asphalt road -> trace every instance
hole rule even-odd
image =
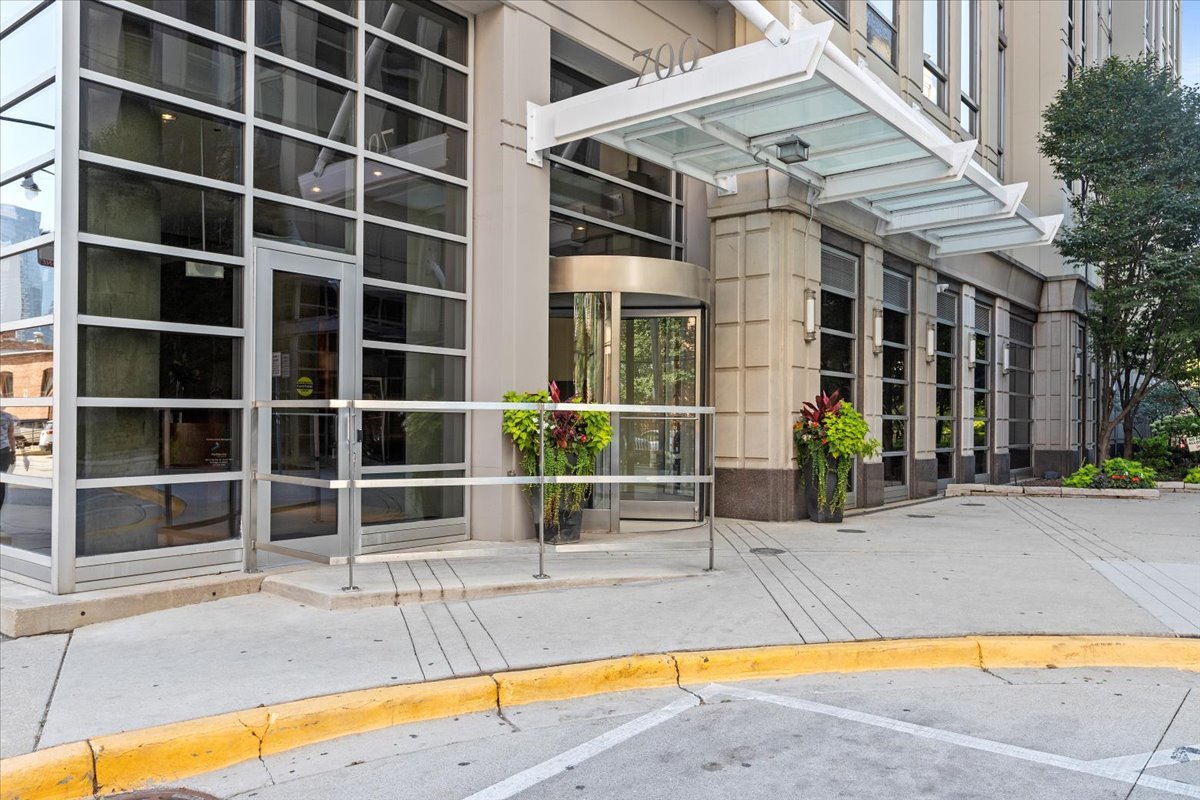
[[[453,800],[667,798],[698,800],[733,798],[850,798],[898,800],[903,798],[1053,800],[1200,798],[1200,675],[1164,670],[1017,670],[993,673],[968,670],[810,676],[784,680],[634,692],[516,708],[505,716],[482,714],[400,727],[312,746],[194,779],[187,786],[225,798],[272,800],[408,798]]]

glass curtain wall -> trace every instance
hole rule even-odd
[[[972,338],[973,356],[972,364],[973,382],[973,447],[976,482],[986,482],[990,473],[989,453],[991,440],[992,374],[991,364],[992,356],[992,340],[991,333],[992,307],[976,299],[975,303],[974,330]]]
[[[40,584],[50,583],[54,450],[54,373],[58,327],[54,324],[56,280],[55,249],[59,215],[56,128],[60,84],[57,73],[59,7],[51,3],[0,2],[0,556],[5,570]]]
[[[683,256],[683,204],[681,180],[675,172],[590,139],[585,139],[552,148],[548,156],[551,184],[550,211],[550,255],[555,256],[594,255],[629,255],[681,260]],[[555,102],[602,87],[602,83],[558,61],[551,61],[551,101]]]
[[[937,315],[935,335],[935,434],[934,450],[937,462],[937,476],[940,488],[954,480],[955,470],[958,371],[956,368],[959,294],[947,291],[937,294]]]
[[[911,378],[910,315],[911,280],[909,276],[886,270],[883,274],[883,354],[882,391],[883,405],[882,424],[883,434],[882,438],[885,499],[900,499],[907,496],[909,449]]]
[[[1009,394],[1009,437],[1010,469],[1015,477],[1025,477],[1032,473],[1033,383],[1033,345],[1034,325],[1032,320],[1014,315],[1010,317],[1009,366],[1008,386]],[[1077,413],[1082,411],[1082,397],[1079,392],[1082,377],[1076,377],[1075,384],[1076,389]]]
[[[286,0],[139,1],[122,4],[83,0],[67,4],[0,2],[0,109],[4,114],[0,134],[0,400],[21,439],[15,472],[1,472],[0,547],[49,566],[51,492],[73,534],[57,530],[54,541],[73,543],[75,577],[57,585],[63,591],[240,567],[249,451],[247,436],[254,364],[245,342],[257,311],[244,302],[254,250],[262,247],[316,255],[334,253],[361,269],[362,296],[353,304],[359,324],[350,331],[361,344],[361,397],[389,400],[464,400],[468,306],[468,20],[432,4],[405,0],[312,4]],[[380,414],[363,419],[365,469],[389,475],[465,473],[464,415]],[[363,491],[363,521],[376,530],[466,518],[462,489]],[[68,76],[56,81],[59,32],[78,16],[79,53],[63,52]],[[55,125],[62,127],[63,153],[79,161],[70,181],[56,186]],[[61,232],[55,223],[65,206],[79,224]],[[55,359],[67,364],[61,395],[55,394]],[[54,420],[54,403],[61,403],[70,419]],[[55,453],[72,463],[54,466]]]

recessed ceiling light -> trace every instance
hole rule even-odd
[[[319,193],[322,191],[320,186],[314,185],[310,190],[314,193]]]
[[[380,170],[373,170],[373,175],[377,177],[379,177],[383,175],[382,171]]]
[[[574,227],[577,232],[582,232],[586,230],[586,227],[583,225],[578,225]]]
[[[175,115],[165,112],[160,115],[163,122],[167,122],[168,121],[172,121],[176,119]]]

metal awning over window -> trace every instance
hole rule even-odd
[[[814,25],[802,23],[781,46],[766,40],[699,59],[688,70],[662,65],[637,78],[544,106],[528,103],[528,162],[540,165],[543,150],[583,138],[593,139],[715,185],[722,192],[736,191],[736,175],[769,167],[807,184],[813,203],[851,202],[878,216],[878,234],[912,233],[930,242],[932,258],[1050,243],[1063,217],[1037,217],[1020,203],[1027,184],[1003,185],[972,161],[976,141],[955,142],[862,66],[856,65],[829,40],[833,22]]]

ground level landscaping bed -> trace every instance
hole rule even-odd
[[[950,484],[946,490],[946,497],[986,495],[1018,496],[1023,495],[1042,496],[1095,497],[1117,499],[1135,499],[1148,500],[1159,499],[1160,489],[1113,489],[1073,488],[1056,486],[970,484]],[[1164,485],[1159,485],[1168,491],[1177,491],[1173,488],[1167,490]],[[1191,488],[1178,491],[1191,491]],[[1185,486],[1180,482],[1179,487]]]

